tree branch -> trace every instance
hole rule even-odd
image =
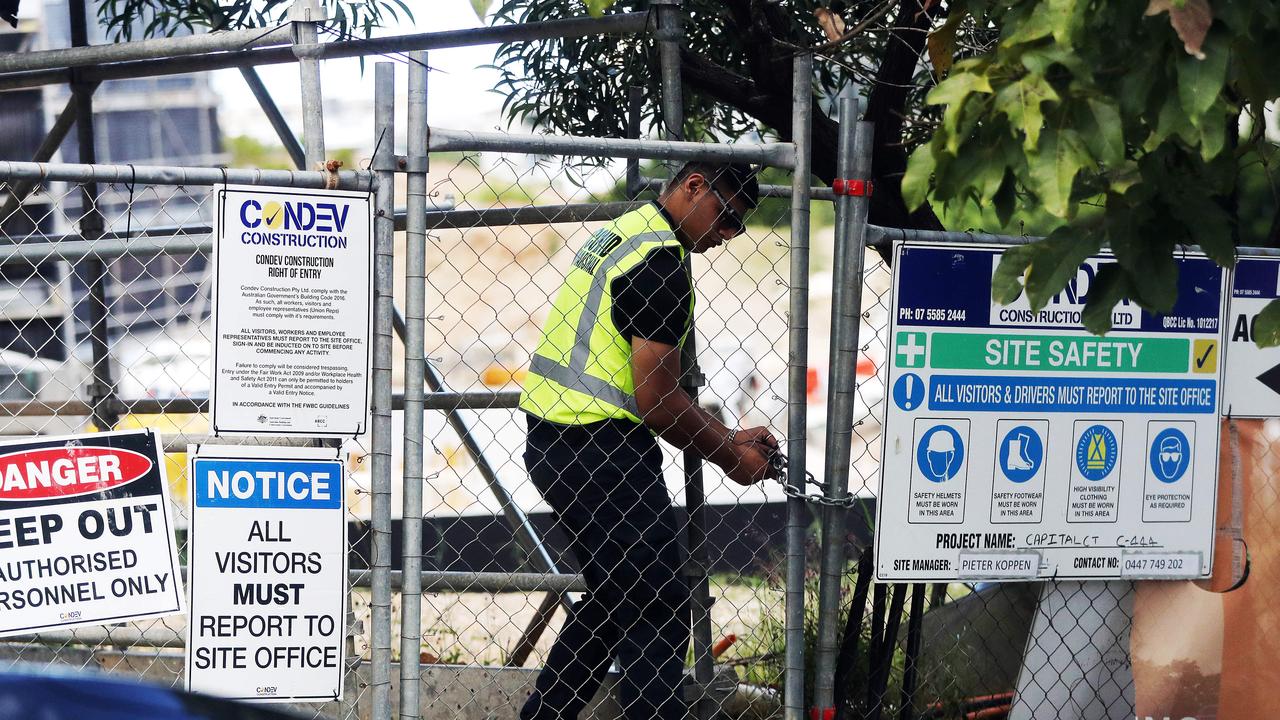
[[[946,11],[935,8],[932,16],[920,0],[900,0],[895,20],[882,61],[878,69],[866,111],[866,118],[875,125],[875,139],[872,162],[877,185],[870,212],[870,222],[884,226],[940,230],[944,227],[928,205],[909,212],[901,196],[901,179],[906,170],[907,154],[903,146],[903,120],[906,104],[918,62],[924,47],[933,18]]]
[[[777,131],[785,142],[793,139],[790,84],[783,92],[765,90],[753,80],[731,71],[687,49],[682,49],[683,79],[701,93],[744,112]],[[838,147],[838,124],[819,109],[815,102],[812,121],[813,173],[826,184],[835,180],[835,164]]]
[[[789,37],[792,29],[770,4],[761,0],[733,0],[728,3],[729,15],[738,32],[754,50],[747,56],[748,77],[727,68],[687,48],[682,49],[682,74],[689,86],[704,95],[732,107],[777,130],[784,141],[792,140],[791,94],[791,61],[799,38]],[[922,0],[898,0],[895,23],[875,80],[865,118],[876,125],[872,162],[878,187],[871,199],[870,222],[885,226],[942,230],[942,224],[928,206],[910,213],[901,196],[901,177],[905,171],[907,155],[903,145],[903,117],[918,60],[922,53],[932,19],[922,6]],[[812,173],[828,185],[835,180],[839,125],[814,103],[812,124]]]

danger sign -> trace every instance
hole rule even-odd
[[[183,598],[169,507],[168,488],[155,431],[147,430],[0,443],[0,636],[31,632],[57,627],[74,627],[162,616],[183,612]]]

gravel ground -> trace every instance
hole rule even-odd
[[[532,618],[541,599],[540,595],[521,593],[486,594],[482,593],[434,593],[424,595],[422,610],[422,651],[442,662],[500,665]],[[781,621],[784,598],[781,591],[758,585],[713,583],[712,595],[718,598],[712,609],[713,642],[732,633],[739,641],[726,652],[726,659],[751,654],[763,640],[762,620],[769,615]],[[353,600],[356,615],[366,629],[365,637],[357,639],[357,650],[367,657],[369,653],[367,629],[371,627],[368,589],[356,590]],[[565,617],[564,611],[557,611],[551,625],[540,638],[529,666],[539,665],[554,641]],[[401,621],[400,595],[392,595],[392,653],[398,658]]]

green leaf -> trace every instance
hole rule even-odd
[[[1083,18],[1079,10],[1088,5],[1087,2],[1077,2],[1077,0],[1048,0],[1047,6],[1053,27],[1053,35],[1055,42],[1061,45],[1071,45],[1074,38],[1083,27]]]
[[[1098,251],[1101,241],[1099,237],[1091,233],[1076,236],[1076,231],[1068,227],[1063,227],[1056,230],[1043,240],[1030,244],[1033,254],[1025,281],[1025,288],[1031,308],[1035,311],[1042,309],[1053,296],[1063,290],[1071,279],[1075,277],[1081,264],[1084,260]]]
[[[1003,151],[1003,147],[997,143],[981,145],[980,157],[982,161],[973,178],[972,183],[978,191],[978,198],[981,204],[986,204],[990,203],[1003,185],[1008,167],[1008,159]]]
[[[478,19],[483,20],[486,16],[493,0],[470,0],[472,7]]]
[[[999,188],[993,197],[992,201],[998,220],[1002,226],[1008,226],[1016,207],[1016,182],[1013,172],[1006,172]]]
[[[1178,267],[1170,248],[1156,246],[1149,242],[1140,246],[1137,254],[1139,259],[1137,263],[1123,265],[1132,282],[1137,299],[1150,310],[1157,312],[1166,312],[1171,309],[1176,299],[1177,291]]]
[[[1085,307],[1082,314],[1082,318],[1085,328],[1096,335],[1104,335],[1112,329],[1113,308],[1126,296],[1127,281],[1123,272],[1117,263],[1107,263],[1099,266],[1098,271],[1090,286]]]
[[[1207,162],[1211,161],[1222,152],[1225,146],[1227,137],[1225,114],[1216,110],[1212,110],[1204,115],[1198,128],[1200,137],[1200,145],[1201,157]]]
[[[1031,245],[1012,246],[1004,252],[992,278],[992,296],[994,301],[1002,305],[1007,305],[1017,300],[1023,291],[1023,279],[1027,268],[1031,261],[1033,251]]]
[[[1039,75],[1046,75],[1054,64],[1062,65],[1071,71],[1073,75],[1084,75],[1089,73],[1088,68],[1081,60],[1081,55],[1073,52],[1071,48],[1058,45],[1050,45],[1030,49],[1022,53],[1020,57],[1020,62],[1029,72]]]
[[[1124,195],[1132,188],[1142,181],[1142,176],[1137,164],[1127,160],[1106,174],[1110,192],[1120,195]]]
[[[1229,268],[1234,266],[1236,257],[1233,239],[1231,218],[1225,209],[1205,193],[1185,193],[1175,198],[1171,206],[1172,215],[1185,228],[1192,239],[1208,256],[1221,266]]]
[[[1012,32],[1000,42],[1001,46],[1007,48],[1041,39],[1053,35],[1055,28],[1055,16],[1046,3],[1037,3],[1029,16],[1020,22],[1011,22]]]
[[[1002,88],[996,95],[995,102],[996,108],[1007,116],[1011,125],[1024,133],[1024,149],[1028,152],[1033,151],[1038,143],[1044,122],[1041,104],[1046,101],[1057,101],[1059,96],[1045,78],[1039,75],[1027,75],[1015,82]]]
[[[1257,316],[1254,328],[1254,339],[1256,346],[1263,348],[1280,346],[1280,300],[1271,300]]]
[[[917,148],[911,155],[908,161],[906,170],[901,182],[901,192],[905,203],[910,210],[915,210],[926,202],[931,177],[936,167],[936,161],[931,144],[926,144]]]
[[[1205,59],[1199,60],[1189,55],[1182,55],[1177,62],[1178,94],[1182,108],[1191,124],[1198,128],[1202,117],[1219,99],[1225,82],[1229,56],[1229,48],[1225,43],[1209,41],[1205,46]]]
[[[1028,155],[1030,181],[1045,210],[1054,216],[1066,219],[1072,212],[1071,193],[1076,174],[1089,163],[1089,155],[1077,132],[1069,129],[1057,130],[1050,129],[1042,136],[1037,152]]]
[[[593,16],[598,17],[603,15],[604,11],[614,5],[616,0],[585,0],[589,13]]]
[[[1166,98],[1160,109],[1155,130],[1147,139],[1147,149],[1151,150],[1158,144],[1175,137],[1180,137],[1189,144],[1196,144],[1199,140],[1198,133],[1189,121],[1187,116],[1176,98],[1171,95]]]
[[[932,89],[925,98],[928,105],[958,105],[972,92],[992,93],[992,88],[988,79],[985,75],[967,71],[960,73],[958,64],[950,76]]]
[[[1123,161],[1125,152],[1123,126],[1118,106],[1104,99],[1089,99],[1087,104],[1096,126],[1096,131],[1085,135],[1090,142],[1090,148],[1098,160],[1109,166],[1115,166]]]

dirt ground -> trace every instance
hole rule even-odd
[[[487,594],[481,593],[424,593],[422,609],[422,651],[442,662],[501,665],[532,618],[541,599],[541,595],[522,593]],[[717,599],[712,608],[713,643],[732,633],[739,639],[724,655],[726,659],[756,653],[769,629],[762,627],[763,618],[770,615],[781,622],[784,599],[782,591],[759,584],[731,584],[713,581],[712,594]],[[368,630],[371,626],[368,589],[358,589],[353,597],[353,608],[367,631],[357,642],[357,651],[367,657],[369,653]],[[543,633],[527,666],[538,666],[554,641],[566,615],[562,610],[557,612],[551,626]],[[398,658],[401,627],[400,595],[394,593],[392,601],[392,635],[393,655]]]

